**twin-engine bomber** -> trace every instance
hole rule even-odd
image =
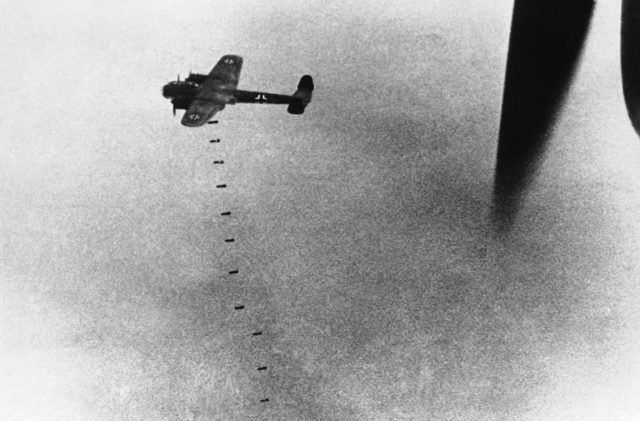
[[[314,87],[312,76],[304,75],[299,81],[297,89],[293,95],[286,95],[240,90],[236,89],[238,82],[243,61],[242,57],[235,55],[224,55],[208,75],[198,74],[191,74],[183,81],[178,80],[170,82],[163,87],[162,93],[165,98],[171,99],[174,116],[177,109],[185,109],[186,111],[181,121],[182,125],[189,127],[196,127],[215,122],[210,120],[218,112],[224,109],[227,104],[248,103],[288,104],[287,111],[292,114],[302,114],[311,100]]]

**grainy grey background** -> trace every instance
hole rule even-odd
[[[491,193],[512,3],[506,0],[478,1],[377,1],[6,2],[2,15],[0,145],[1,265],[0,420],[634,420],[640,412],[639,267],[640,142],[626,119],[619,72],[619,1],[597,3],[582,60],[538,175],[531,186],[510,233],[497,233],[491,224]],[[181,127],[159,89],[178,72],[206,72],[226,53],[241,54],[245,62],[239,88],[291,93],[302,73],[315,76],[315,98],[303,116],[289,116],[281,106],[231,105],[219,115],[222,124],[194,130]],[[235,278],[224,274],[235,267],[241,270]]]

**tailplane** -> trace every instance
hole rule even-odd
[[[289,104],[287,111],[291,114],[302,114],[307,106],[310,102],[312,97],[312,93],[314,89],[314,85],[312,77],[309,75],[304,75],[300,80],[296,91],[293,95],[293,98]]]

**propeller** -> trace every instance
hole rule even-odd
[[[180,76],[178,73],[177,77],[177,81],[180,82]]]
[[[547,151],[552,131],[560,114],[581,55],[595,3],[591,1],[515,0],[513,11],[503,95],[502,110],[498,139],[498,147],[494,183],[494,217],[499,229],[509,230]]]
[[[176,107],[175,103],[172,103],[173,109],[173,116],[177,115],[176,114]]]

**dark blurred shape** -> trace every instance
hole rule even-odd
[[[255,336],[259,336],[262,335],[262,331],[257,331],[259,332],[255,332],[251,335]]]
[[[200,85],[204,83],[208,77],[208,75],[202,74],[193,73],[189,73],[188,77],[185,80],[185,81],[194,83],[198,85]]]
[[[229,243],[233,242],[236,240],[232,238],[228,239],[225,239],[224,242]]]
[[[621,40],[621,61],[623,92],[628,114],[635,131],[640,135],[640,1],[636,0],[623,0],[622,5]]]
[[[234,309],[236,310],[240,310],[244,309],[244,306],[242,305],[238,305],[240,306],[235,306]]]
[[[261,403],[265,402],[269,402],[269,401],[268,397],[267,399],[261,399],[260,401]]]
[[[239,270],[233,270],[228,272],[230,274],[235,274],[239,273]]]
[[[261,366],[263,367],[260,367],[256,370],[261,371],[267,370],[267,367],[265,366]]]
[[[224,216],[231,215],[231,212],[229,211],[224,211],[226,212],[222,212],[221,215]]]
[[[217,187],[215,188],[225,188],[228,186],[225,184],[220,184],[215,186]]]
[[[558,111],[569,87],[587,34],[594,4],[593,0],[516,0],[514,6],[505,80],[495,178],[493,219],[500,229],[508,229],[518,209],[519,203],[542,158],[546,142],[553,128]]]
[[[293,95],[293,98],[290,102],[287,111],[291,114],[302,114],[307,106],[311,100],[314,87],[313,78],[309,75],[303,75],[300,80],[296,91]]]
[[[184,99],[186,97],[193,96],[197,91],[198,85],[189,81],[180,81],[178,75],[178,81],[171,82],[165,85],[162,89],[162,95],[166,98]]]
[[[222,160],[217,160],[213,161],[213,164],[222,164],[225,162]]]
[[[213,139],[209,140],[209,143],[219,143],[220,141],[220,140],[218,137],[217,139]]]

